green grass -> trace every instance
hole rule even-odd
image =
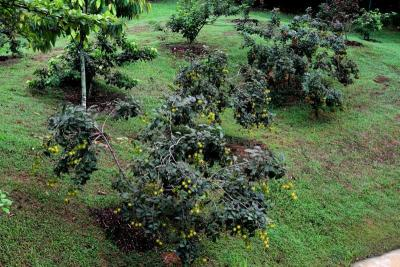
[[[383,32],[373,37],[381,42],[366,43],[354,35],[350,38],[362,42],[364,47],[350,49],[350,56],[360,65],[361,77],[354,84],[343,89],[346,96],[346,109],[316,121],[307,106],[289,107],[275,110],[277,117],[274,131],[245,131],[235,124],[230,111],[225,113],[223,126],[228,136],[262,141],[275,151],[280,151],[286,156],[290,176],[294,177],[299,198],[297,202],[289,201],[286,194],[278,194],[269,215],[278,224],[271,232],[271,248],[265,252],[258,241],[253,242],[251,249],[246,250],[242,241],[226,237],[215,243],[205,240],[203,254],[210,259],[209,266],[328,266],[349,265],[358,259],[385,252],[400,246],[400,217],[399,213],[400,169],[400,35],[394,32]],[[46,120],[60,104],[60,99],[53,96],[32,96],[24,85],[35,69],[45,64],[39,54],[27,51],[27,56],[16,62],[0,65],[0,188],[10,193],[14,201],[13,216],[0,217],[0,266],[156,266],[161,263],[157,252],[141,253],[122,253],[95,224],[88,208],[108,207],[118,201],[110,186],[117,171],[108,163],[108,154],[101,155],[101,170],[97,171],[83,192],[69,205],[63,204],[69,181],[63,181],[54,188],[46,187],[46,181],[53,178],[50,164],[44,161],[37,172],[31,172],[36,157],[32,148],[41,146],[41,137],[46,134]],[[122,70],[141,80],[141,85],[129,92],[139,97],[150,114],[159,106],[163,95],[168,93],[168,85],[172,82],[177,71],[185,62],[172,56],[163,44],[184,41],[177,35],[153,31],[151,24],[155,22],[165,22],[174,11],[174,2],[153,3],[153,11],[129,23],[130,39],[157,47],[161,54],[154,62],[126,65]],[[221,18],[214,24],[203,28],[198,41],[227,52],[230,60],[230,67],[233,71],[246,60],[246,51],[240,48],[241,40],[229,18]],[[118,137],[132,137],[144,127],[138,118],[124,122],[110,122],[107,129],[121,158],[126,162],[130,159],[130,142],[119,141]],[[387,86],[375,83],[373,79],[380,74],[391,79]],[[266,20],[267,14],[256,12],[254,17]],[[61,39],[56,48],[62,48],[66,42]]]

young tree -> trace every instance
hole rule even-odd
[[[240,9],[232,2],[228,0],[221,1],[217,0],[179,0],[178,4],[177,13],[171,17],[167,25],[173,32],[181,33],[188,41],[191,45],[193,43],[204,26],[215,21],[218,17],[232,15],[238,13]]]
[[[102,29],[110,35],[119,36],[123,31],[123,22],[118,18],[124,18],[131,19],[150,9],[150,5],[144,0],[59,0],[55,1],[47,0],[31,0],[33,1],[21,0],[12,1],[4,0],[0,0],[0,7],[6,9],[23,12],[20,17],[21,35],[29,41],[34,49],[45,51],[49,50],[55,43],[56,39],[60,36],[70,36],[79,42],[81,63],[82,106],[86,108],[86,77],[84,47],[88,40],[89,35]]]

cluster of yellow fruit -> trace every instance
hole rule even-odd
[[[52,154],[59,154],[61,150],[59,145],[55,145],[50,147],[49,146],[48,151]]]
[[[261,240],[262,241],[265,248],[266,249],[270,248],[269,247],[269,240],[268,233],[265,231],[261,231],[259,235]]]
[[[268,185],[267,182],[265,182],[265,181],[261,183],[261,189],[266,195],[269,194],[270,190]]]
[[[197,186],[194,184],[192,184],[192,180],[190,179],[184,179],[181,183],[181,188],[182,188],[188,192],[188,194],[194,193],[193,192],[193,190],[195,190]]]
[[[294,189],[294,184],[291,182],[287,182],[289,183],[286,183],[282,185],[282,189],[287,190],[292,190]],[[298,197],[296,192],[294,191],[292,191],[290,194],[291,199],[295,201],[298,200]]]
[[[55,187],[57,183],[57,181],[52,179],[53,180],[49,180],[47,183],[47,187],[48,186],[51,188]]]
[[[74,189],[76,190],[72,190],[68,191],[67,196],[64,200],[65,205],[66,204],[69,204],[72,198],[77,196],[78,190]]]
[[[193,229],[190,229],[188,234],[187,237],[189,239],[194,237],[197,236],[197,232]]]
[[[248,243],[248,235],[243,232],[241,225],[238,225],[233,228],[233,232],[238,236],[239,236],[245,240],[246,244],[250,245]]]
[[[195,205],[195,207],[194,207],[190,210],[190,214],[196,214],[196,215],[200,214],[201,211],[200,206],[197,202]]]
[[[213,112],[209,112],[208,117],[207,115],[207,120],[209,124],[213,124],[214,123],[216,118],[216,114]]]
[[[198,80],[200,77],[198,73],[194,71],[190,71],[192,72],[188,72],[186,76],[188,76],[186,77],[194,81]]]
[[[143,226],[142,223],[133,221],[130,223],[131,226],[135,228],[139,228]]]
[[[158,189],[160,190],[155,190],[153,193],[154,197],[155,196],[161,195],[164,191],[164,189],[162,188]]]
[[[117,208],[113,211],[114,213],[115,214],[119,214],[121,212],[121,208]]]
[[[205,163],[204,159],[203,150],[201,149],[199,149],[197,153],[196,151],[193,155],[193,159],[196,164],[200,165],[204,165]],[[189,156],[189,160],[191,158],[190,154]]]
[[[162,246],[163,244],[163,243],[160,239],[156,239],[156,241],[155,241],[158,246]]]

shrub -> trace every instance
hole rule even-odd
[[[361,14],[354,22],[355,26],[355,30],[364,36],[362,37],[366,40],[370,40],[370,37],[372,33],[376,32],[381,31],[384,25],[383,22],[385,20],[392,16],[393,14],[386,13],[382,13],[377,9],[368,11],[364,9],[363,9]]]
[[[74,173],[73,181],[78,185],[83,185],[90,179],[90,175],[97,169],[97,159],[93,143],[96,136],[96,124],[89,114],[81,107],[73,106],[64,106],[61,112],[52,116],[49,120],[49,128],[51,135],[44,141],[45,155],[46,155],[56,160],[56,165],[54,169],[55,174],[60,177],[63,174]]]
[[[177,13],[172,16],[166,25],[174,32],[181,33],[183,37],[187,39],[189,43],[193,43],[204,26],[215,21],[218,17],[232,15],[238,13],[239,9],[235,7],[231,1],[227,0],[222,1],[216,0],[202,0],[198,1],[194,0],[180,0],[178,3]]]
[[[329,23],[331,27],[334,31],[343,32],[346,34],[351,31],[351,29],[353,22],[358,16],[360,9],[359,0],[331,0],[320,5],[320,9],[317,15],[317,17]]]
[[[166,244],[174,249],[185,264],[191,263],[198,255],[202,237],[208,237],[215,241],[222,234],[236,235],[249,243],[249,238],[259,233],[264,246],[268,248],[269,244],[266,228],[268,223],[266,190],[268,180],[282,178],[286,172],[282,159],[271,152],[256,148],[250,151],[248,158],[239,158],[231,153],[221,128],[216,121],[216,114],[208,118],[208,124],[201,123],[201,115],[206,109],[221,111],[229,105],[218,106],[221,97],[220,93],[227,87],[225,65],[227,64],[225,55],[218,52],[203,60],[194,62],[180,71],[176,81],[176,90],[158,111],[156,116],[140,136],[139,141],[142,148],[138,149],[129,174],[121,173],[114,186],[121,196],[121,205],[114,210],[115,214],[120,214],[127,224],[143,233],[147,240],[153,240],[155,246],[162,247]],[[50,121],[52,136],[46,144],[47,153],[58,154],[59,161],[56,170],[61,166],[64,173],[75,171],[76,166],[66,163],[80,159],[93,151],[93,139],[98,136],[96,124],[79,108],[67,107],[59,114],[53,117]],[[86,176],[79,172],[75,180],[79,184],[84,184],[95,169],[95,153],[90,164],[82,161]],[[250,80],[256,80],[258,71],[253,71],[257,74],[248,74]],[[233,91],[232,87],[223,98],[230,98]],[[204,100],[199,106],[198,99]]]
[[[116,103],[114,118],[117,119],[123,119],[127,120],[130,118],[138,116],[140,114],[141,110],[139,102],[132,96],[125,100],[118,100]]]
[[[241,236],[248,243],[248,238],[265,229],[267,223],[266,212],[266,199],[262,190],[269,179],[278,179],[284,176],[285,170],[282,161],[270,152],[255,149],[248,159],[240,159],[230,153],[222,130],[216,123],[215,117],[209,119],[209,125],[198,123],[202,113],[210,108],[219,112],[228,105],[214,106],[218,101],[225,103],[229,94],[224,93],[222,101],[220,91],[225,88],[226,74],[225,68],[226,56],[218,52],[201,61],[195,61],[179,73],[176,82],[177,90],[159,110],[155,119],[142,134],[141,139],[147,148],[144,156],[137,159],[133,165],[133,171],[131,179],[121,179],[114,185],[123,199],[123,205],[115,211],[121,212],[126,221],[134,227],[142,229],[147,236],[155,239],[155,245],[162,247],[164,243],[173,245],[184,263],[190,263],[197,257],[201,235],[215,240],[223,233]],[[266,236],[263,231],[263,239],[267,248]],[[199,104],[198,99],[206,101]],[[250,78],[257,79],[249,74]],[[230,93],[233,89],[225,92]]]
[[[10,208],[12,204],[12,201],[8,199],[7,194],[1,190],[0,191],[0,216],[2,212],[8,214],[10,213]]]
[[[267,81],[264,74],[260,71],[247,66],[247,67],[241,69],[241,73],[244,79],[235,87],[235,92],[233,98],[235,111],[234,115],[239,124],[244,127],[248,128],[254,125],[259,126],[257,127],[270,125],[272,119],[272,115],[268,109],[269,103],[271,99]]]
[[[337,108],[342,106],[342,94],[337,90],[333,89],[327,78],[323,76],[323,74],[317,71],[315,71],[306,74],[303,84],[305,95],[306,102],[310,104],[318,117],[318,111],[326,107],[333,109]]]
[[[314,71],[323,72],[324,76],[328,76],[336,80],[345,85],[352,83],[354,78],[358,78],[358,69],[356,64],[347,57],[346,47],[343,37],[328,30],[327,24],[317,19],[313,19],[311,15],[311,10],[307,10],[306,14],[302,16],[296,16],[288,26],[284,25],[279,26],[279,21],[276,17],[266,25],[259,26],[249,23],[239,26],[238,29],[243,32],[245,40],[245,46],[249,47],[248,57],[248,61],[250,65],[262,71],[267,82],[267,87],[271,90],[270,95],[272,103],[280,105],[296,101],[303,101],[308,93],[304,86],[307,75],[307,73]],[[256,42],[252,35],[257,35],[265,39],[267,42]]]

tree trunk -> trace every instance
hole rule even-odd
[[[86,109],[87,105],[87,94],[86,81],[86,77],[85,60],[84,51],[82,47],[81,46],[80,52],[80,56],[81,74],[81,104],[84,109]]]

